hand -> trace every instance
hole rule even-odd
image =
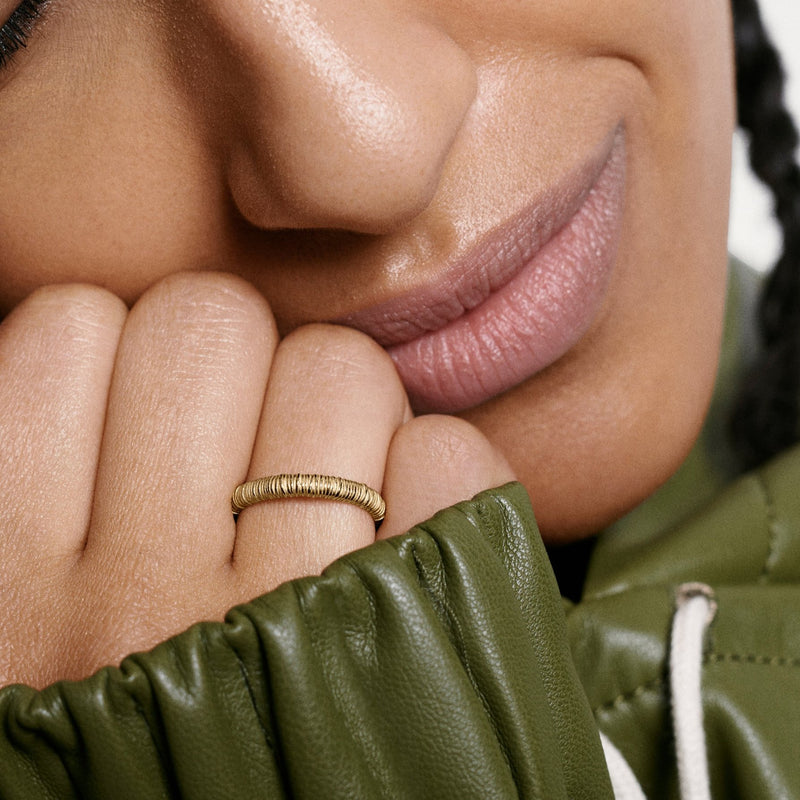
[[[375,540],[374,522],[365,511],[336,501],[291,499],[247,507],[235,522],[230,509],[230,493],[241,481],[278,472],[311,472],[345,476],[381,490],[388,508],[379,536],[397,535],[446,506],[514,478],[507,464],[476,429],[456,418],[437,416],[412,418],[403,388],[387,354],[363,333],[332,325],[308,325],[279,340],[269,307],[250,285],[227,274],[175,274],[150,289],[129,313],[121,301],[102,289],[83,286],[48,287],[27,298],[0,327],[0,684],[19,681],[40,687],[60,678],[80,678],[134,650],[145,649],[202,619],[220,619],[228,609],[297,576],[318,572],[338,556]]]

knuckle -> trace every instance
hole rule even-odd
[[[444,463],[470,465],[483,462],[488,458],[494,458],[494,448],[482,433],[471,424],[457,417],[431,414],[415,418],[401,428],[397,435],[401,438],[401,445],[410,446],[417,450],[422,450],[431,458]]]
[[[210,272],[176,272],[163,278],[144,293],[132,310],[132,314],[145,317],[150,323],[155,317],[160,324],[152,330],[168,328],[171,335],[177,330],[186,338],[202,337],[201,341],[240,344],[242,340],[255,338],[262,342],[264,337],[274,343],[277,339],[276,325],[270,309],[265,299],[253,286],[243,279],[228,273]]]
[[[344,326],[320,323],[313,323],[294,330],[281,342],[281,348],[285,354],[306,367],[316,380],[358,380],[368,383],[374,381],[404,392],[399,376],[390,357],[382,347],[364,333]]]
[[[2,327],[3,340],[23,337],[27,347],[40,352],[41,356],[48,359],[58,353],[59,362],[70,363],[70,354],[79,357],[117,339],[127,316],[127,309],[122,301],[110,292],[99,287],[79,284],[66,284],[38,288],[21,303],[5,321]]]

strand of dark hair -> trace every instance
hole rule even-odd
[[[758,327],[763,347],[761,355],[743,384],[730,421],[732,443],[746,469],[761,464],[798,440],[798,418],[800,414],[800,173],[795,156],[798,139],[797,130],[784,103],[784,76],[779,56],[764,27],[756,0],[732,0],[736,49],[738,122],[749,138],[749,159],[753,171],[770,190],[774,199],[774,212],[782,232],[783,250],[765,283],[758,310]]]

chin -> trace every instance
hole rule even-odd
[[[520,481],[528,491],[543,539],[549,544],[564,544],[595,535],[649,497],[679,469],[697,439],[705,417],[713,386],[714,369],[707,370],[705,378],[683,387],[680,374],[669,374],[677,383],[663,383],[664,375],[649,376],[634,390],[622,378],[622,373],[602,370],[592,376],[582,371],[583,358],[575,358],[575,362],[543,374],[507,393],[459,415],[478,427],[505,456]]]

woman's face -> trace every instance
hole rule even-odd
[[[341,321],[361,328],[390,348],[417,410],[457,413],[477,425],[505,454],[530,493],[544,533],[561,539],[594,531],[648,494],[676,468],[698,432],[713,381],[724,297],[730,137],[733,125],[729,0],[425,0],[49,0],[23,49],[0,70],[0,282],[4,312],[41,284],[79,280],[105,286],[131,303],[160,277],[178,270],[226,270],[247,278],[266,295],[283,333],[313,320]],[[0,0],[0,20],[8,20],[19,0]]]

